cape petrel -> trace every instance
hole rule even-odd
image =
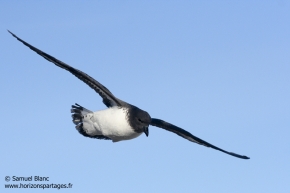
[[[111,140],[114,142],[133,139],[139,136],[144,132],[148,138],[149,132],[148,127],[150,125],[158,127],[174,133],[192,142],[212,148],[233,156],[243,159],[249,159],[249,157],[226,151],[215,146],[193,135],[187,131],[163,120],[149,117],[151,116],[146,111],[142,110],[137,107],[119,99],[112,94],[108,89],[96,80],[85,73],[61,61],[38,49],[24,41],[8,30],[9,33],[25,45],[47,60],[55,64],[55,65],[68,71],[74,75],[93,89],[102,97],[104,103],[108,108],[104,110],[93,112],[85,108],[78,104],[73,105],[71,110],[73,122],[76,126],[76,128],[80,134],[87,137],[100,139]]]

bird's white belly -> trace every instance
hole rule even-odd
[[[135,138],[142,134],[143,133],[138,133],[134,132],[134,131],[128,123],[127,118],[127,109],[117,107],[113,107],[103,110],[94,112],[93,114],[88,114],[86,118],[85,116],[84,122],[84,126],[89,134],[92,135],[102,135],[106,136],[110,138],[115,142],[123,140],[127,140]]]

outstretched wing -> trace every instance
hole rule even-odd
[[[199,138],[194,136],[190,133],[174,125],[159,119],[152,118],[151,121],[150,125],[158,127],[174,133],[188,140],[199,144],[208,147],[218,150],[225,153],[242,159],[250,159],[249,157],[226,151],[215,146]]]
[[[103,98],[103,102],[107,107],[118,106],[124,106],[125,102],[122,101],[117,98],[104,86],[96,80],[91,77],[85,73],[77,69],[76,69],[61,61],[38,49],[24,41],[8,30],[8,32],[18,40],[35,52],[46,59],[47,60],[55,64],[55,65],[68,71],[74,75],[85,83],[93,89]]]

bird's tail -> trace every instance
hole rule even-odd
[[[80,134],[81,134],[86,137],[94,138],[99,139],[111,140],[111,139],[105,136],[98,134],[99,135],[92,134],[95,130],[92,122],[90,118],[92,118],[93,114],[93,112],[83,107],[76,103],[74,104],[76,105],[72,105],[71,113],[72,113],[73,122],[76,126],[76,128]]]
[[[93,112],[83,107],[76,103],[74,104],[76,105],[72,105],[72,107],[71,111],[73,120],[72,120],[75,125],[76,125],[76,128],[82,135],[84,131],[83,130],[83,122],[84,116],[90,113],[94,113]]]

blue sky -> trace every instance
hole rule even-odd
[[[31,192],[31,189],[12,190],[4,189],[5,176],[42,176],[49,177],[49,184],[73,183],[72,189],[61,189],[62,192],[252,192],[289,192],[290,170],[290,85],[290,2],[281,0],[273,1],[137,1],[2,1],[0,5],[1,97],[2,101],[0,146],[1,152],[0,176],[3,180],[0,192]],[[152,117],[163,119],[185,129],[200,138],[226,150],[249,156],[251,160],[242,160],[190,142],[174,134],[155,127],[149,127],[149,138],[143,135],[133,140],[116,143],[108,141],[88,139],[77,133],[71,120],[70,106],[76,102],[93,111],[105,109],[101,99],[93,90],[69,73],[55,66],[36,54],[19,42],[8,33],[7,29],[38,48],[67,63],[87,73],[106,86],[116,96],[149,112]],[[45,192],[55,192],[55,189],[46,189]]]

